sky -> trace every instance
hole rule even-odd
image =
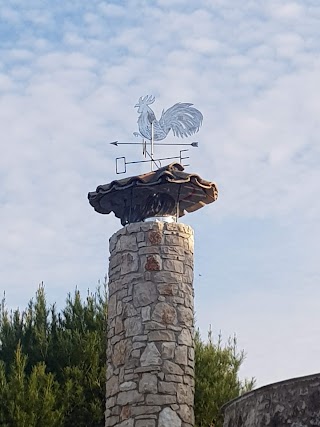
[[[319,140],[320,126],[320,4],[318,0],[289,1],[283,0],[197,0],[138,0],[116,1],[0,0],[0,120],[1,142],[0,171],[0,292],[5,292],[8,306],[24,308],[42,281],[45,285],[48,302],[63,305],[67,293],[78,287],[83,293],[103,282],[108,266],[108,238],[122,226],[114,216],[96,214],[87,201],[87,192],[120,177],[115,174],[115,157],[125,155],[128,161],[142,159],[140,151],[134,147],[113,147],[109,141],[133,141],[138,117],[135,105],[140,96],[154,95],[156,100],[152,107],[159,119],[161,112],[177,102],[190,102],[203,113],[203,126],[193,140],[199,141],[199,148],[190,148],[190,171],[216,182],[219,190],[218,201],[182,219],[195,229],[195,269],[196,321],[204,339],[211,324],[215,339],[221,331],[224,340],[236,332],[239,348],[248,353],[240,377],[257,377],[257,386],[320,371],[320,263],[320,200]],[[146,171],[146,167],[129,166],[127,176]],[[177,148],[159,149],[158,155],[177,155]],[[170,142],[181,142],[171,134]]]

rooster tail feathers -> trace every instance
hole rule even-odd
[[[191,103],[177,103],[167,110],[165,111],[163,110],[159,123],[162,129],[167,133],[172,129],[174,136],[181,137],[181,138],[190,136],[198,132],[203,120],[203,117],[200,111],[193,107]]]

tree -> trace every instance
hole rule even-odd
[[[198,330],[195,336],[195,413],[196,427],[220,427],[223,423],[223,415],[221,411],[221,407],[230,400],[239,396],[243,393],[252,389],[255,383],[254,379],[242,381],[239,378],[239,370],[245,358],[245,353],[242,351],[238,351],[236,337],[230,338],[224,346],[220,334],[217,343],[213,342],[211,328],[208,333],[208,342],[202,341]]]
[[[30,301],[26,310],[22,312],[18,310],[9,313],[3,300],[0,309],[0,402],[0,426],[10,425],[29,427],[46,425],[51,426],[104,426],[104,421],[106,330],[106,296],[99,289],[93,294],[88,294],[83,302],[77,289],[73,296],[68,295],[64,309],[57,314],[55,304],[48,309],[43,284],[37,291],[35,300]],[[42,419],[50,420],[51,416],[52,422],[41,422]],[[49,391],[47,396],[44,391]]]
[[[0,363],[0,399],[1,403],[0,418],[0,426],[7,427],[13,426],[18,427],[39,427],[41,426],[56,427],[62,426],[63,416],[63,411],[58,408],[57,393],[59,385],[54,379],[53,374],[45,372],[45,363],[39,363],[33,367],[29,376],[26,372],[26,364],[27,358],[22,352],[21,346],[18,345],[15,355],[9,370],[9,375],[6,377],[5,366],[2,360]]]

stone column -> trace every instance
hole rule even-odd
[[[193,341],[194,325],[193,294],[193,230],[188,226],[178,223],[144,222],[127,225],[110,238],[108,328],[106,403],[106,427],[194,427],[193,403],[194,399],[194,345]]]

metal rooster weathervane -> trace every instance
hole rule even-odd
[[[163,110],[160,119],[157,120],[154,111],[148,106],[154,103],[156,97],[148,95],[144,97],[140,97],[138,102],[135,106],[138,110],[138,122],[139,132],[134,132],[134,137],[142,137],[142,142],[123,142],[115,141],[110,143],[113,145],[142,145],[142,151],[144,156],[148,160],[133,161],[127,162],[125,157],[120,157],[116,158],[116,174],[126,173],[126,166],[129,164],[146,163],[150,163],[151,171],[155,168],[160,168],[163,160],[179,159],[180,163],[189,157],[185,155],[188,150],[184,149],[180,150],[180,155],[174,157],[154,158],[154,150],[156,146],[187,146],[198,147],[198,142],[186,143],[161,143],[168,135],[171,130],[174,136],[183,138],[188,137],[198,132],[202,124],[203,118],[202,113],[198,110],[190,103],[179,103],[175,104],[167,110]]]
[[[116,174],[125,173],[127,164],[142,163],[150,163],[151,171],[119,180],[114,180],[110,183],[98,186],[95,191],[88,193],[89,202],[96,211],[102,214],[109,214],[114,211],[115,216],[120,219],[122,225],[149,220],[157,220],[169,222],[176,221],[187,212],[193,212],[215,201],[219,195],[215,183],[203,179],[197,174],[184,172],[183,160],[189,158],[185,155],[186,149],[180,150],[180,156],[160,158],[154,156],[154,149],[159,146],[187,146],[198,147],[198,142],[185,143],[163,142],[172,130],[173,135],[181,138],[188,137],[198,132],[202,124],[203,118],[201,113],[189,103],[178,103],[162,113],[158,121],[150,106],[155,100],[155,96],[146,96],[141,98],[135,106],[138,110],[138,131],[133,134],[142,139],[142,148],[145,160],[127,162],[125,157],[117,157],[116,162]],[[112,145],[141,145],[141,142],[125,142],[113,141]],[[161,167],[161,160],[177,160]],[[120,170],[120,160],[122,164],[122,170]]]

